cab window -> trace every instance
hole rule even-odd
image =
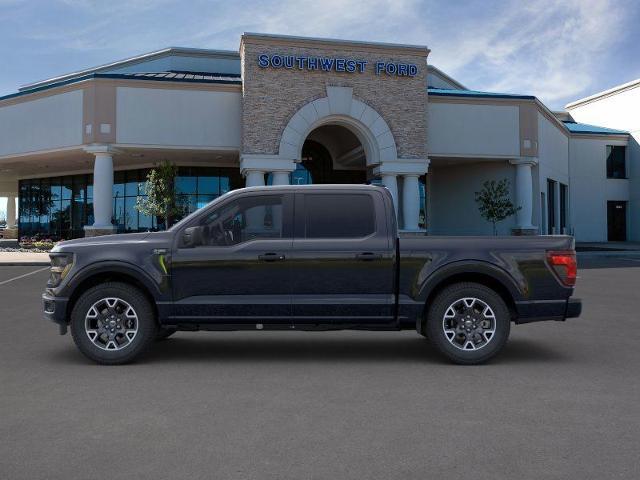
[[[206,216],[201,223],[201,246],[230,246],[257,239],[277,239],[284,238],[283,221],[283,195],[265,195],[263,196],[249,196],[240,198],[225,205]]]

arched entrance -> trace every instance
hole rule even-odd
[[[338,125],[329,124],[321,126],[310,132],[303,144],[300,161],[292,175],[292,184],[361,184],[371,180],[371,174],[367,175],[366,156],[362,145],[357,137],[348,128]]]

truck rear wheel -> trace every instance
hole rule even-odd
[[[426,333],[431,342],[448,358],[455,363],[468,365],[483,363],[493,357],[504,347],[510,333],[510,314],[505,302],[494,290],[478,283],[464,282],[448,286],[437,295],[428,310]]]
[[[72,336],[77,347],[85,356],[99,364],[115,365],[131,362],[147,349],[156,337],[158,328],[154,316],[153,309],[144,294],[134,287],[124,283],[110,282],[92,287],[82,294],[76,303],[72,311],[70,324]]]

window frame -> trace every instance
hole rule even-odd
[[[203,248],[224,249],[232,249],[237,248],[257,242],[263,242],[284,241],[291,242],[293,238],[293,194],[289,192],[263,192],[246,192],[239,195],[232,195],[220,202],[208,206],[196,211],[197,215],[183,225],[177,230],[174,242],[174,248],[181,249]],[[245,198],[254,197],[264,197],[266,196],[278,196],[282,197],[282,236],[275,238],[253,238],[246,241],[231,245],[199,245],[192,247],[184,247],[183,240],[184,233],[187,228],[202,226],[205,219],[210,216],[218,210],[223,210],[233,203]]]
[[[627,152],[628,150],[626,145],[606,145],[605,152],[605,173],[607,179],[619,180],[628,179],[628,163]],[[623,154],[622,158],[623,162],[623,176],[616,176],[612,174],[616,171],[613,165],[613,162],[611,162],[611,171],[612,175],[610,175],[610,158],[612,150],[619,148],[623,149]]]

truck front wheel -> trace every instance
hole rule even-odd
[[[131,285],[117,282],[109,282],[92,287],[84,292],[73,307],[70,324],[72,336],[77,347],[88,358],[100,364],[124,364],[133,360],[146,350],[156,337],[158,328],[151,305],[143,293]]]
[[[504,347],[510,333],[510,314],[505,302],[494,290],[478,283],[464,282],[448,286],[437,295],[428,309],[426,332],[428,337],[440,352],[455,363],[468,365],[482,363],[493,357]]]

